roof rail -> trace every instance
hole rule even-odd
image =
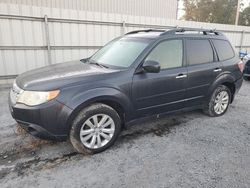
[[[205,35],[212,34],[218,35],[222,34],[214,30],[206,30],[202,29],[188,28],[175,28],[177,29],[173,29],[166,31],[160,35],[166,35],[170,34],[183,33],[189,31],[193,31],[202,32],[204,36]]]
[[[137,30],[126,33],[125,35],[133,34],[143,32],[164,32],[167,30],[153,29],[147,29],[145,30]]]

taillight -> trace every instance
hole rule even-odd
[[[244,68],[244,63],[241,61],[237,63],[238,67],[241,72],[243,72]]]

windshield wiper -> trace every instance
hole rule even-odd
[[[110,68],[108,66],[101,64],[92,60],[87,61],[90,63],[88,64],[94,64],[100,67],[105,68]]]

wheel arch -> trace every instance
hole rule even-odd
[[[230,82],[224,82],[220,85],[224,85],[228,87],[231,93],[231,99],[230,103],[234,102],[233,101],[236,89],[236,87],[234,83]]]
[[[231,93],[232,97],[231,95],[231,101],[230,101],[232,104],[234,97],[234,96],[236,89],[235,82],[235,78],[230,74],[223,74],[216,78],[216,79],[210,87],[209,90],[207,97],[210,97],[214,90],[220,85],[224,85],[228,87],[230,89]]]
[[[83,93],[73,99],[66,105],[73,109],[73,110],[69,117],[67,121],[67,126],[69,131],[72,123],[72,122],[81,110],[93,104],[98,103],[102,103],[107,105],[111,107],[116,110],[120,117],[122,121],[122,125],[130,118],[131,110],[133,110],[134,109],[130,106],[132,105],[128,97],[123,93],[122,93],[118,90],[111,88],[101,88],[90,91]]]

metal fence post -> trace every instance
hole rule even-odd
[[[48,64],[50,65],[52,64],[51,53],[50,39],[49,32],[48,17],[47,15],[44,16],[45,26],[46,41],[47,48],[48,58]]]
[[[242,30],[240,42],[240,50],[242,50],[243,43],[244,37],[244,30]]]
[[[125,35],[126,31],[126,24],[124,20],[122,23],[122,35]]]

